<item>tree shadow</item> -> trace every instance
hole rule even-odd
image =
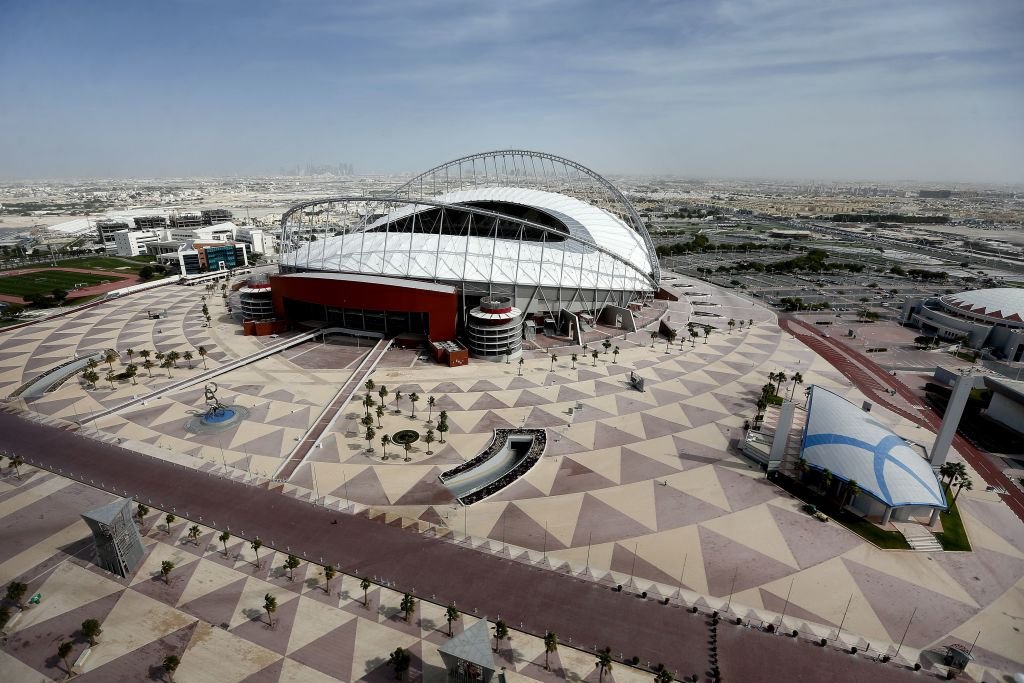
[[[148,669],[147,676],[148,679],[154,681],[164,681],[166,680],[164,676],[165,672],[162,665],[150,665]]]
[[[255,608],[243,608],[242,613],[248,620],[253,621],[263,621],[265,612],[264,610]]]

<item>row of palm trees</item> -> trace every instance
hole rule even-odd
[[[202,361],[204,369],[207,368],[205,359],[208,353],[204,346],[198,346],[195,354],[188,348],[182,354],[175,350],[166,353],[144,350],[137,352],[143,360],[141,367],[147,371],[149,377],[152,377],[152,368],[157,367],[167,370],[168,377],[171,378],[171,368],[178,368],[178,361],[183,360],[187,363],[188,369],[193,369],[192,361],[198,356]],[[107,350],[102,361],[108,364],[108,370],[104,379],[109,382],[113,390],[115,379],[127,378],[132,380],[133,385],[137,384],[135,378],[138,374],[139,366],[134,363],[136,352],[133,348],[127,348],[124,353],[128,359],[122,377],[114,373],[114,363],[119,360],[119,355],[114,350]],[[100,362],[90,358],[81,374],[86,383],[95,388],[101,377],[97,371]]]
[[[947,486],[950,491],[954,485],[954,483],[957,487],[952,503],[955,503],[962,490],[973,491],[973,482],[963,462],[946,462],[939,468],[940,482]]]
[[[862,490],[856,480],[852,479],[846,481],[842,481],[835,493],[840,509],[852,504],[855,498]],[[829,495],[834,487],[835,477],[828,468],[820,470],[818,481],[823,494]],[[805,457],[800,457],[796,463],[796,467],[801,483],[805,483],[806,475],[811,468]]]
[[[363,437],[367,442],[367,452],[373,453],[373,441],[377,434],[376,429],[383,428],[383,418],[387,411],[385,407],[388,396],[392,395],[385,385],[377,386],[371,378],[363,384],[367,392],[361,403],[366,411],[360,422],[365,431]],[[432,455],[431,445],[436,439],[432,414],[437,402],[435,396],[427,396],[426,402],[428,409],[427,431],[424,436],[424,441],[427,445],[427,455]],[[436,427],[437,432],[440,433],[440,443],[444,444],[444,435],[449,429],[447,411],[441,409]],[[387,447],[393,443],[390,434],[383,434],[380,439],[384,460],[388,460]],[[422,399],[417,392],[411,392],[408,396],[411,408],[411,417],[415,419],[416,404]],[[400,401],[404,395],[400,390],[396,390],[393,395],[394,414],[401,414]],[[411,443],[403,443],[406,462],[411,459],[409,454],[411,447]],[[372,408],[376,417],[376,428],[371,413]],[[378,399],[373,398],[375,388]]]

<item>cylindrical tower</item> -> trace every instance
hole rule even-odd
[[[513,306],[511,297],[491,297],[481,300],[480,305],[470,310],[466,323],[466,340],[469,351],[473,357],[493,361],[520,357],[522,350],[522,310]]]
[[[272,302],[271,289],[269,283],[255,284],[250,283],[238,290],[243,321],[250,321],[269,320],[275,318]]]

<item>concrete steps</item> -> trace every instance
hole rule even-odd
[[[893,524],[905,538],[912,550],[926,552],[941,552],[943,548],[932,532],[926,527],[920,524],[914,523],[908,523],[894,522]]]

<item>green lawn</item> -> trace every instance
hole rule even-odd
[[[0,294],[22,297],[33,293],[49,295],[56,288],[70,291],[79,283],[89,286],[114,281],[120,279],[112,276],[72,272],[57,269],[20,274],[7,277],[0,277]]]
[[[137,273],[141,268],[150,263],[147,259],[152,259],[148,256],[139,257],[87,256],[78,258],[61,261],[58,266],[88,269],[111,271],[127,274]]]
[[[946,494],[949,505],[948,510],[939,514],[942,525],[943,531],[935,535],[945,551],[971,551],[972,549],[956,505],[953,501],[953,496],[950,488],[945,486]]]

